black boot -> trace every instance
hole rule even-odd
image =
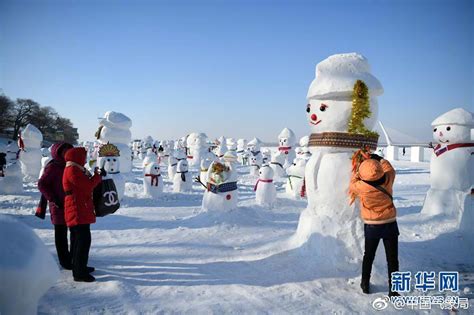
[[[74,281],[79,282],[93,282],[95,281],[95,277],[91,276],[93,275],[88,274],[88,275],[78,277],[74,276]]]
[[[368,279],[364,279],[364,277],[361,281],[360,287],[361,287],[363,293],[368,294],[370,293],[370,280]]]

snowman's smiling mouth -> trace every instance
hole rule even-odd
[[[310,123],[314,125],[318,125],[322,120],[318,120],[317,122],[310,121]]]
[[[449,143],[449,140],[446,140],[444,141],[440,139],[438,140],[442,143]]]

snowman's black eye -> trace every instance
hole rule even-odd
[[[116,159],[113,159],[114,162],[116,162]]]
[[[434,128],[433,132],[436,132],[437,130],[437,128]]]
[[[451,127],[449,126],[445,129],[448,131],[452,130],[451,129]]]
[[[307,104],[306,112],[309,113],[311,109],[310,110],[311,105],[309,104]]]
[[[321,104],[320,109],[320,111],[324,112],[328,107],[326,104]]]

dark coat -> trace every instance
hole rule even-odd
[[[90,224],[95,223],[96,217],[94,212],[93,195],[93,190],[101,181],[101,176],[95,172],[92,177],[83,166],[86,162],[87,153],[84,147],[78,147],[68,150],[65,156],[66,166],[63,176],[63,187],[66,195],[65,200],[65,218],[67,226],[70,227],[83,224]]]
[[[66,163],[62,154],[73,147],[70,143],[60,142],[53,145],[51,150],[52,160],[47,164],[41,177],[38,182],[38,189],[42,194],[42,198],[46,199],[49,203],[49,207],[51,215],[51,220],[54,225],[59,224],[64,225],[66,224],[64,216],[64,192],[62,184],[62,178]],[[41,202],[37,211],[42,213],[44,218],[45,208],[46,204]]]

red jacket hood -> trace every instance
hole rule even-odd
[[[51,149],[51,155],[53,159],[60,162],[64,162],[64,158],[62,153],[66,150],[66,151],[74,147],[70,144],[66,142],[59,142],[54,144],[53,145]]]
[[[65,158],[66,162],[71,161],[76,163],[82,166],[87,163],[86,162],[87,152],[85,148],[83,147],[77,147],[68,150],[65,155]]]

